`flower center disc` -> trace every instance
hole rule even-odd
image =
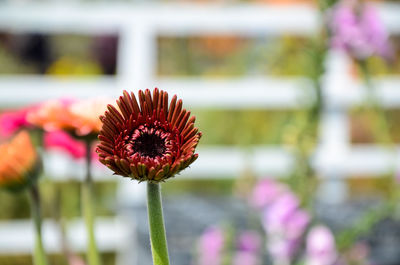
[[[140,135],[133,141],[132,145],[132,149],[136,152],[140,154],[142,156],[147,156],[151,158],[154,158],[158,156],[162,156],[166,151],[165,140],[160,137],[159,135],[145,133]]]

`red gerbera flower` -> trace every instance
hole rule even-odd
[[[190,117],[190,112],[182,108],[182,100],[177,100],[176,94],[169,104],[167,92],[155,88],[152,95],[148,88],[145,92],[138,90],[139,105],[134,94],[124,91],[122,96],[117,101],[118,109],[108,104],[108,110],[100,119],[103,125],[99,135],[100,144],[96,147],[100,162],[107,166],[117,174],[125,177],[129,177],[141,181],[160,182],[173,176],[188,166],[197,159],[198,155],[194,151],[202,134],[194,127],[195,117]]]

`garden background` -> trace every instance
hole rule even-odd
[[[4,1],[0,3],[0,109],[5,112],[55,98],[117,98],[124,89],[131,91],[156,87],[178,95],[197,118],[196,124],[204,134],[198,147],[199,158],[191,167],[163,185],[164,208],[171,261],[174,265],[200,264],[205,251],[216,251],[202,248],[202,236],[213,228],[223,232],[223,247],[217,252],[221,259],[220,264],[311,264],[302,258],[307,251],[305,247],[287,261],[281,261],[272,254],[261,216],[250,200],[259,180],[272,179],[286,184],[299,198],[300,206],[312,216],[312,224],[326,226],[335,236],[335,254],[343,264],[400,264],[400,231],[397,178],[400,158],[397,144],[400,138],[400,1],[371,1],[390,36],[392,54],[387,62],[376,53],[360,60],[342,50],[335,49],[330,42],[332,13],[337,2],[331,1],[286,0],[220,1]],[[92,167],[94,173],[97,223],[96,234],[104,265],[151,264],[145,201],[145,185],[114,175],[99,163],[93,162]],[[45,247],[50,254],[50,264],[69,264],[61,254],[66,250],[85,256],[86,237],[80,209],[80,185],[85,172],[84,158],[50,146],[44,154],[44,176],[40,181],[45,220],[43,231]],[[30,264],[34,238],[27,195],[0,191],[0,265]],[[259,233],[262,243],[255,263],[236,263],[236,237],[248,230]]]

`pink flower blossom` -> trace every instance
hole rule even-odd
[[[250,230],[242,232],[239,236],[238,241],[238,249],[244,251],[255,252],[259,251],[261,247],[262,241],[261,237],[258,232]]]
[[[223,257],[221,257],[225,239],[223,231],[217,227],[209,227],[204,233],[200,239],[199,246],[198,245],[199,254],[198,265],[220,265]]]
[[[262,222],[265,231],[267,235],[267,248],[271,256],[276,264],[290,264],[291,260],[301,246],[301,239],[310,221],[310,217],[308,213],[300,209],[300,203],[297,197],[286,185],[270,180],[264,180],[257,185],[252,195],[251,199],[252,203],[258,207],[263,209]]]
[[[321,225],[312,228],[308,234],[306,241],[307,260],[306,264],[311,265],[334,265],[337,259],[337,254],[335,242],[334,237],[331,231],[326,227]]]
[[[274,264],[283,264],[281,265],[287,264],[289,265],[292,258],[298,249],[300,245],[300,240],[298,239],[289,239],[279,236],[275,236],[271,235],[268,239],[268,243],[267,248],[274,261]]]
[[[283,185],[278,182],[274,181],[270,179],[266,179],[259,181],[255,187],[250,198],[250,204],[254,207],[260,209],[267,206],[273,202],[277,197],[285,191],[285,189]]]
[[[259,265],[260,263],[259,252],[261,248],[262,240],[261,236],[255,231],[248,230],[241,233],[238,238],[237,247],[237,251],[233,258],[233,265]]]
[[[375,7],[371,4],[361,4],[356,1],[346,0],[341,2],[334,8],[329,26],[330,26],[332,35],[331,43],[333,47],[346,51],[351,56],[359,60],[363,60],[373,55],[377,55],[389,60],[390,60],[393,54],[392,48],[389,42],[389,36]]]
[[[31,109],[32,108],[22,108],[24,109],[6,111],[0,114],[0,137],[4,137],[7,138],[11,136],[13,134],[20,129],[25,128],[30,126],[30,125],[26,118],[27,114]]]
[[[245,251],[238,251],[235,255],[233,259],[233,265],[260,265],[261,263],[260,259],[258,255],[254,253]]]
[[[86,152],[84,143],[75,139],[67,133],[62,131],[55,131],[51,132],[47,132],[44,136],[44,146],[47,150],[54,149],[65,151],[75,158],[75,159],[79,159],[84,157]]]
[[[287,222],[291,216],[297,209],[299,205],[298,199],[292,192],[287,192],[276,199],[272,205],[265,210],[264,215],[264,219],[263,223],[265,230],[269,233],[284,233],[286,229]]]
[[[308,213],[300,209],[299,209],[292,213],[292,214],[288,220],[287,219],[286,228],[286,235],[287,237],[292,239],[296,239],[301,237],[310,221],[310,217]]]

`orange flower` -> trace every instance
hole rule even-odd
[[[51,100],[42,104],[36,109],[28,113],[27,117],[28,121],[34,125],[42,128],[47,131],[53,131],[62,129],[67,130],[73,130],[73,118],[69,110],[69,106],[73,103],[69,100]]]
[[[197,38],[192,38],[193,47],[199,46],[198,47],[207,51],[214,56],[223,57],[234,53],[242,47],[245,42],[244,39],[237,36],[231,35],[220,36],[216,35],[211,35],[203,37]]]
[[[3,156],[0,160],[0,187],[15,189],[21,188],[35,179],[35,172],[38,168],[38,156],[32,144],[29,134],[25,131],[21,131],[10,141],[0,145],[0,152]]]
[[[82,135],[80,136],[91,134],[95,134],[97,135],[100,131],[102,127],[102,123],[99,118],[99,116],[104,114],[105,110],[107,109],[107,105],[112,101],[107,99],[101,98],[96,99],[86,100],[82,101],[78,101],[70,105],[69,110],[74,122],[74,125],[77,135]]]
[[[44,103],[37,109],[28,114],[28,121],[37,126],[47,131],[51,131],[62,130],[70,132],[77,136],[97,135],[101,128],[101,122],[98,117],[103,114],[109,101],[107,99],[98,99],[94,99],[77,101],[69,100],[52,100]]]

